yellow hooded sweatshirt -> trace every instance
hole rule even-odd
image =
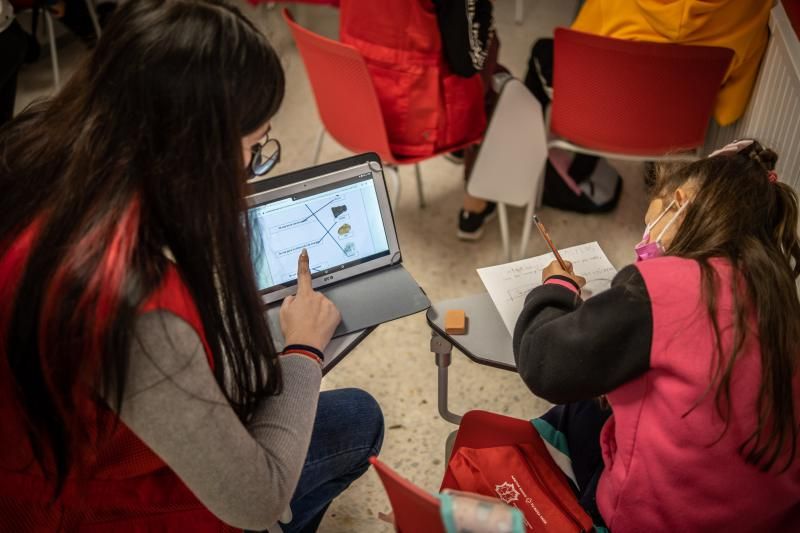
[[[719,46],[732,49],[735,53],[719,93],[714,114],[718,123],[723,126],[733,123],[743,114],[751,93],[768,39],[768,19],[773,0],[587,0],[572,27],[576,30],[615,38],[655,42],[668,42],[691,45]]]

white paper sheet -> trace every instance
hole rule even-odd
[[[512,337],[515,324],[522,310],[525,298],[532,288],[541,285],[541,274],[545,267],[556,258],[550,253],[544,255],[495,266],[478,269],[478,273]],[[587,284],[582,290],[582,297],[587,298],[609,288],[616,271],[596,241],[560,250],[559,252],[564,259],[572,262],[575,273],[587,278]]]

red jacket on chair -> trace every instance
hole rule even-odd
[[[486,127],[486,118],[483,105],[484,88],[479,75],[463,77],[452,72],[445,61],[435,6],[433,0],[340,0],[340,40],[358,49],[364,57],[372,78],[382,110],[392,151],[399,156],[423,156],[445,151],[449,147],[480,139]]]

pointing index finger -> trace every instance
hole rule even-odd
[[[312,281],[309,266],[309,261],[307,249],[303,249],[298,260],[298,270],[297,274],[298,288],[298,294],[308,293],[312,291]]]

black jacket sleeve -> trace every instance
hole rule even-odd
[[[434,0],[445,58],[450,69],[456,74],[466,77],[472,76],[483,69],[494,34],[494,23],[491,0]]]
[[[565,403],[589,399],[607,393],[648,370],[653,327],[651,306],[644,281],[636,268],[630,265],[617,274],[610,289],[584,302],[573,292],[563,286],[548,284],[533,289],[526,299],[525,305],[515,327],[513,346],[518,372],[533,393],[553,403]]]

